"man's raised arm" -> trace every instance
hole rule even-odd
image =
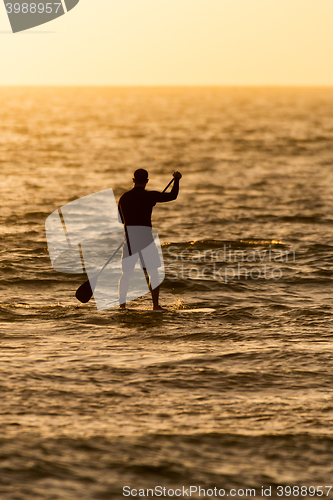
[[[179,181],[182,177],[182,174],[179,172],[174,172],[173,175],[174,179],[174,183],[172,189],[170,193],[162,193],[155,191],[154,194],[155,202],[166,202],[174,200],[177,198],[179,190]]]

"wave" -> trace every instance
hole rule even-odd
[[[208,239],[202,240],[191,241],[175,242],[169,242],[162,244],[162,248],[166,249],[172,246],[176,246],[180,248],[189,248],[199,250],[211,249],[224,248],[224,246],[231,249],[239,249],[255,247],[261,246],[264,247],[274,247],[278,248],[280,247],[285,248],[290,246],[290,245],[281,241],[273,239],[254,239],[227,240]]]

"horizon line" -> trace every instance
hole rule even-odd
[[[69,88],[67,87],[98,88],[333,88],[333,83],[331,84],[258,84],[0,84],[0,88],[17,87],[50,87]]]

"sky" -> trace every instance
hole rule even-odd
[[[65,15],[39,27],[12,35],[5,7],[0,0],[0,85],[333,85],[333,0],[81,0],[77,6]]]

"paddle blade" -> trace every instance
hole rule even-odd
[[[77,290],[75,295],[78,300],[83,303],[88,303],[91,298],[93,294],[95,286],[96,286],[98,276],[96,276],[90,280],[87,281],[80,286]]]

